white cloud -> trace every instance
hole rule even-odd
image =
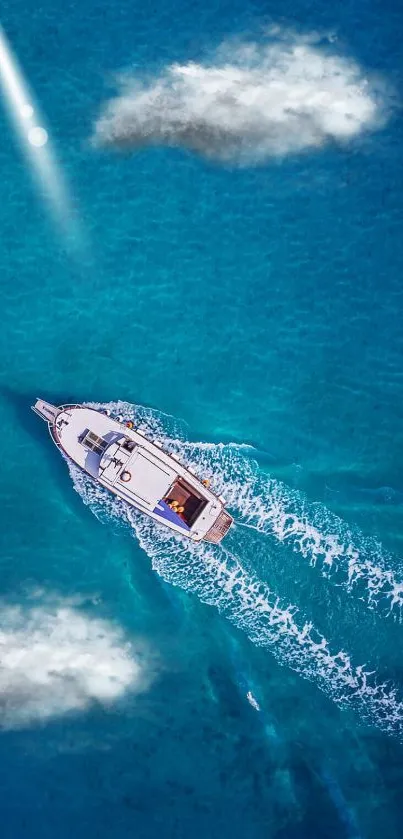
[[[382,100],[385,90],[379,81],[370,83],[359,66],[354,61],[336,53],[334,44],[325,46],[317,36],[304,37],[278,31],[262,46],[250,43],[222,47],[213,60],[207,64],[194,63],[170,65],[159,77],[147,82],[129,76],[120,81],[120,93],[109,102],[96,123],[93,140],[95,144],[117,147],[162,144],[183,146],[220,160],[244,165],[262,162],[269,158],[320,147],[327,142],[345,143],[358,136],[362,131],[379,127],[384,117]]]
[[[72,603],[58,599],[24,606],[3,605],[0,618],[0,725],[4,727],[16,727],[71,711],[85,710],[94,700],[108,705],[119,699],[129,690],[137,692],[145,687],[145,679],[142,665],[121,629],[114,624],[89,615]]]

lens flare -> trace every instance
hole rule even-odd
[[[21,70],[1,26],[0,27],[0,84],[10,116],[41,193],[48,201],[53,215],[72,244],[82,247],[83,243],[82,231],[78,229],[78,225],[62,172],[53,152],[48,132]]]
[[[30,129],[28,133],[28,139],[31,144],[32,145],[39,148],[47,143],[48,139],[48,133],[44,128],[39,126],[35,126]]]

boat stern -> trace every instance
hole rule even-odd
[[[213,525],[207,532],[204,537],[204,540],[211,543],[217,544],[222,541],[222,540],[227,533],[233,523],[233,517],[224,509],[222,509]]]
[[[58,416],[62,409],[55,406],[41,399],[37,399],[34,405],[31,406],[32,410],[39,416],[44,420],[50,424],[53,424]]]

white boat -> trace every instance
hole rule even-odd
[[[66,458],[72,461],[94,480],[130,505],[174,531],[196,541],[220,542],[231,526],[233,519],[225,508],[225,499],[210,491],[208,479],[200,480],[174,456],[164,451],[158,440],[150,441],[131,420],[113,416],[107,410],[99,410],[79,404],[68,404],[57,407],[38,398],[32,408],[47,424],[53,441]]]

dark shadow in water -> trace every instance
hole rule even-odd
[[[49,464],[52,476],[57,482],[67,506],[83,521],[88,520],[89,511],[85,507],[77,494],[73,489],[66,463],[51,439],[47,429],[47,424],[36,415],[31,409],[36,399],[35,395],[18,392],[3,384],[0,388],[0,395],[14,413],[16,424],[20,427],[42,448],[44,456]],[[53,393],[45,393],[40,397],[55,405],[65,404],[69,402],[69,396],[65,394],[61,397]],[[72,402],[77,401],[72,397],[70,397]]]

